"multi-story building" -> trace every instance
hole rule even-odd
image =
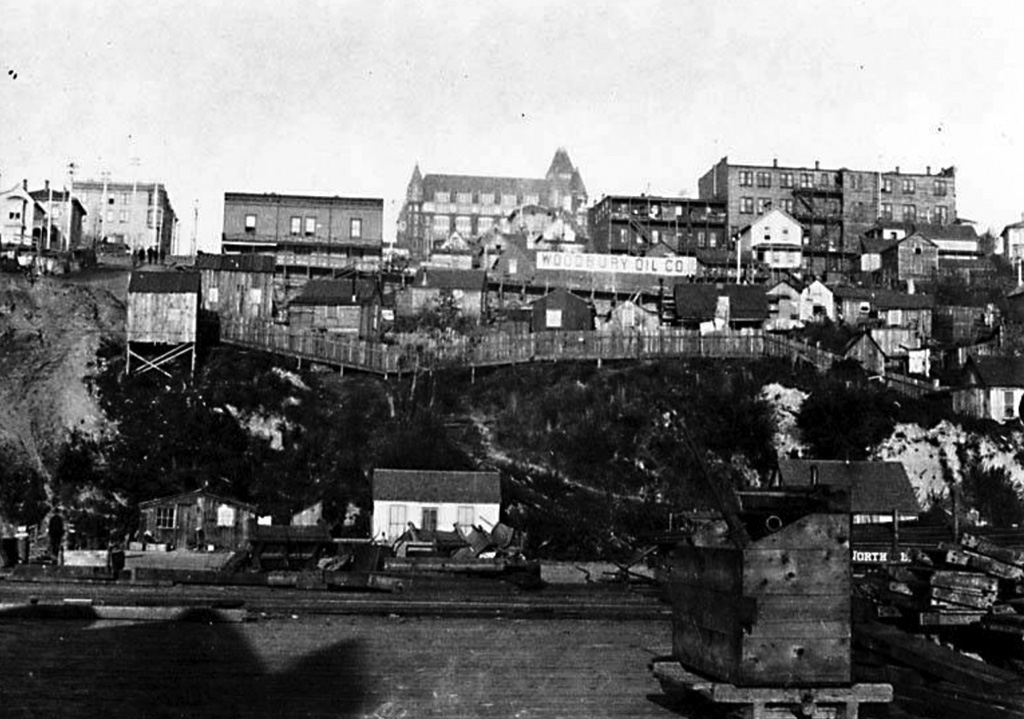
[[[124,244],[133,251],[153,249],[158,249],[164,254],[171,254],[177,229],[177,217],[172,207],[165,185],[159,182],[130,182],[106,180],[76,180],[73,187],[73,195],[82,202],[86,209],[88,218],[83,227],[83,238],[85,243],[94,246],[106,243]]]
[[[782,209],[805,227],[804,269],[814,274],[851,271],[858,255],[860,236],[879,221],[946,225],[956,221],[955,167],[948,167],[933,175],[929,166],[924,173],[903,173],[898,166],[894,171],[876,171],[822,168],[817,160],[813,166],[780,166],[777,160],[770,165],[731,164],[726,156],[699,179],[699,196],[703,199],[724,200],[731,236],[770,209]]]
[[[422,260],[428,258],[434,246],[448,240],[454,232],[464,239],[477,237],[500,225],[502,219],[522,206],[539,206],[571,213],[581,228],[586,225],[587,192],[579,171],[572,163],[565,148],[558,148],[544,178],[505,177],[437,174],[422,175],[419,166],[415,166],[407,188],[406,200],[399,214],[396,245],[408,251],[413,259]]]
[[[264,194],[225,192],[222,244],[222,253],[269,253],[274,255],[277,266],[285,268],[294,267],[313,273],[318,270],[326,272],[342,269],[372,270],[379,267],[382,253],[383,200],[378,198],[327,197],[321,196]]]
[[[35,200],[27,190],[27,183],[20,183],[0,193],[0,249],[32,249],[39,238],[45,236],[47,221],[46,209],[44,205]]]
[[[645,255],[660,247],[682,255],[700,250],[728,249],[725,202],[672,197],[614,195],[604,197],[588,211],[589,248],[596,253]]]

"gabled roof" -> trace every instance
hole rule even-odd
[[[934,297],[928,295],[910,294],[888,290],[846,286],[838,286],[831,288],[835,297],[841,299],[867,301],[879,309],[927,309],[935,307]]]
[[[710,320],[714,318],[717,305],[718,290],[713,284],[679,283],[674,286],[673,290],[675,306],[675,314],[678,319],[686,321]]]
[[[41,190],[34,190],[28,193],[34,200],[42,205],[49,202],[51,198],[51,194],[49,190],[43,189]],[[54,190],[52,193],[52,200],[54,204],[67,203],[67,192]],[[72,202],[77,205],[83,215],[88,214],[84,204],[76,197],[72,193]]]
[[[437,503],[487,504],[501,504],[500,475],[496,472],[375,469],[373,473],[372,484],[372,495],[374,501],[395,501]]]
[[[850,338],[844,346],[841,353],[844,357],[849,354],[852,349],[858,345],[864,343],[873,345],[882,356],[886,354],[877,341],[870,332],[862,332]]]
[[[924,241],[928,246],[937,247],[936,243],[931,238],[916,232],[915,233],[909,234],[901,239],[891,240],[888,245],[881,250],[879,254],[886,254],[890,252],[896,251],[901,244],[915,240]]]
[[[198,294],[200,289],[200,274],[192,272],[134,271],[131,275],[128,290],[129,294],[135,293],[188,294]]]
[[[195,264],[196,269],[208,269],[221,271],[273,273],[275,268],[275,257],[270,254],[255,254],[251,253],[230,255],[218,254],[204,254],[196,255]]]
[[[944,225],[932,224],[924,224],[916,226],[914,234],[920,235],[930,240],[967,240],[974,241],[978,240],[978,235],[974,227],[970,225],[960,224],[948,224]]]
[[[763,286],[754,285],[679,283],[673,287],[676,317],[685,321],[708,320],[714,318],[719,296],[729,297],[729,312],[731,321],[765,320],[768,315],[768,298]]]
[[[850,490],[851,512],[857,514],[888,514],[895,510],[903,514],[918,514],[921,510],[912,485],[901,462],[869,461],[852,461],[780,459],[778,464],[781,482],[785,486],[810,486],[812,482],[812,467],[817,475],[818,482],[823,485],[843,488]]]
[[[1024,358],[1006,357],[969,357],[965,366],[964,373],[971,373],[976,377],[979,384],[989,387],[1024,387]]]
[[[867,237],[861,237],[861,246],[862,254],[880,254],[897,243],[899,240]]]
[[[147,508],[147,507],[171,503],[176,504],[185,500],[195,500],[201,496],[212,501],[237,507],[241,507],[252,511],[256,511],[254,505],[232,499],[227,498],[211,493],[204,489],[198,489],[190,491],[144,501],[139,503],[139,508]]]
[[[422,267],[417,271],[413,287],[424,287],[436,289],[483,291],[486,275],[485,271],[479,270],[451,269],[448,268]]]
[[[357,305],[373,296],[376,291],[376,284],[371,280],[352,278],[342,279],[314,279],[308,281],[299,295],[291,301],[291,304],[302,305],[331,306],[338,306]]]

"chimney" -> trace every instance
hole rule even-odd
[[[898,166],[895,167],[895,172],[897,175],[900,174],[900,167]]]
[[[820,168],[820,162],[819,160],[815,160],[815,170],[819,170]]]
[[[773,168],[778,168],[778,160],[777,158],[773,158]]]
[[[926,166],[926,174],[930,176],[931,172],[931,168],[930,165],[928,166]]]
[[[44,190],[49,191],[50,186],[50,182],[47,178],[44,183]]]
[[[27,192],[28,185],[27,182],[27,178],[25,179],[23,179],[23,190]]]

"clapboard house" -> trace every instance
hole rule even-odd
[[[392,542],[405,533],[411,523],[417,530],[429,532],[440,530],[449,531],[456,526],[466,528],[479,526],[489,532],[499,521],[501,498],[500,475],[496,472],[375,469],[372,480],[373,515],[372,524],[372,536],[375,541]]]
[[[557,289],[532,303],[532,313],[531,328],[533,332],[539,332],[553,330],[581,330],[588,331],[594,329],[594,313],[592,305],[586,300],[564,289]]]
[[[240,549],[249,541],[252,525],[256,516],[255,508],[249,504],[230,499],[200,489],[139,503],[139,535],[148,541],[176,548],[191,548],[229,550]]]
[[[380,287],[375,281],[355,278],[310,280],[299,295],[289,303],[288,310],[289,327],[306,331],[310,330],[368,338],[378,338],[382,327],[383,297]]]
[[[170,376],[165,367],[171,362],[185,356],[190,358],[192,372],[195,368],[195,348],[197,336],[200,299],[200,274],[195,272],[136,271],[132,273],[128,286],[126,327],[127,337],[127,373],[131,373],[134,359],[138,373],[154,370]]]
[[[226,255],[201,254],[196,257],[195,264],[201,278],[201,309],[225,319],[248,321],[269,321],[273,319],[274,305],[274,277],[275,261],[272,254]]]

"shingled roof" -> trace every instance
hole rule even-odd
[[[372,486],[373,500],[380,501],[479,504],[501,504],[500,475],[495,472],[377,469],[373,473]]]
[[[376,291],[376,286],[373,281],[353,278],[343,279],[314,279],[307,282],[299,296],[292,300],[291,304],[302,305],[335,306],[357,305],[373,296]]]
[[[965,374],[973,374],[978,384],[989,387],[1024,387],[1024,358],[1006,357],[970,357],[964,369]]]
[[[222,271],[273,273],[275,268],[275,257],[270,254],[262,254],[248,253],[235,255],[209,254],[198,254],[195,259],[195,267],[199,269],[208,269]]]
[[[912,485],[901,462],[869,461],[853,461],[849,462],[828,460],[779,459],[780,482],[785,486],[811,486],[813,469],[820,484],[850,490],[851,512],[855,514],[888,514],[895,510],[902,514],[918,514],[921,510]]]
[[[765,320],[768,315],[768,299],[764,286],[725,284],[720,285],[692,283],[678,283],[673,288],[676,316],[683,321],[709,320],[714,318],[719,295],[728,297],[730,305],[729,312],[731,321]]]
[[[129,294],[136,293],[160,293],[165,294],[180,293],[185,294],[198,293],[200,289],[200,277],[198,273],[192,272],[135,271],[131,275],[128,290]]]

